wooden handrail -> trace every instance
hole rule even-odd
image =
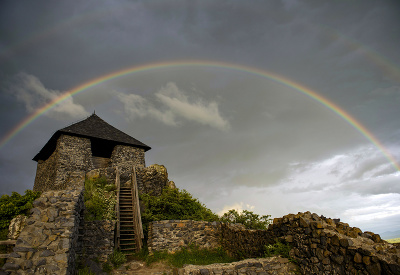
[[[133,212],[134,216],[135,229],[136,247],[137,251],[139,251],[142,247],[142,240],[144,237],[142,224],[141,217],[139,201],[138,188],[137,184],[136,171],[135,166],[133,166],[132,173],[132,192],[134,208]]]
[[[118,167],[116,167],[116,176],[115,183],[117,188],[116,191],[116,202],[115,209],[117,222],[116,223],[116,239],[115,243],[116,249],[120,249],[120,214],[119,203],[120,185],[120,175]]]
[[[0,245],[15,245],[17,241],[18,240],[2,240],[4,241],[0,241]]]

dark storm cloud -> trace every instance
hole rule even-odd
[[[2,1],[0,6],[0,107],[2,111],[1,132],[7,133],[40,106],[64,92],[90,80],[124,68],[154,62],[187,59],[214,60],[253,67],[274,73],[311,89],[341,107],[373,133],[394,156],[400,156],[398,135],[400,127],[399,112],[400,58],[399,5],[398,1],[228,1],[89,1]],[[147,154],[148,165],[154,162],[166,165],[173,180],[210,204],[218,211],[232,205],[255,207],[259,211],[267,209],[264,196],[274,192],[269,209],[283,215],[290,211],[339,209],[331,215],[343,215],[349,219],[361,213],[366,225],[371,218],[370,213],[383,213],[378,209],[370,209],[366,215],[360,212],[367,201],[383,205],[384,200],[390,201],[392,209],[397,209],[396,173],[378,149],[369,149],[371,144],[362,134],[331,110],[297,91],[253,74],[209,67],[201,69],[185,68],[166,69],[122,77],[92,88],[66,101],[26,127],[0,150],[0,171],[2,175],[2,193],[12,191],[10,185],[21,191],[32,186],[36,164],[30,160],[54,132],[95,110],[102,118],[153,147]],[[174,93],[159,92],[173,82]],[[7,89],[3,84],[24,74]],[[313,200],[316,194],[321,198],[313,204],[301,203]],[[330,197],[332,190],[340,202]],[[52,118],[59,113],[58,120]]]

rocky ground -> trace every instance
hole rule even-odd
[[[156,275],[173,274],[173,268],[165,264],[160,262],[154,263],[150,266],[146,266],[146,263],[141,261],[132,260],[123,265],[117,269],[113,270],[111,274],[116,275],[137,275],[141,274],[148,275]]]

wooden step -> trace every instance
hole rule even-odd
[[[15,245],[17,241],[18,240],[2,240],[1,242],[0,240],[0,245]]]
[[[124,248],[126,249],[130,247],[126,247],[128,246],[131,246],[130,248],[134,249],[132,246],[134,246],[137,244],[134,242],[132,243],[128,243],[122,244],[122,243],[119,245],[124,245],[125,247]]]

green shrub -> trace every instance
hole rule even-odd
[[[279,241],[278,241],[275,243],[270,245],[266,245],[265,247],[264,254],[265,257],[271,257],[276,255],[280,255],[285,258],[290,258],[289,253],[291,249],[291,246],[288,244],[284,244]]]
[[[220,220],[221,222],[232,223],[240,223],[244,225],[247,229],[261,229],[265,230],[271,222],[270,215],[266,215],[260,216],[259,215],[252,212],[253,211],[243,210],[240,214],[237,210],[232,209],[220,216]]]
[[[12,192],[12,196],[6,195],[2,195],[0,198],[0,218],[1,216],[0,225],[0,230],[4,229],[8,229],[8,227],[12,219],[18,215],[22,214],[23,215],[29,215],[29,210],[33,207],[32,202],[36,199],[40,197],[40,192],[35,192],[31,190],[26,190],[25,195],[21,195],[16,192]]]
[[[40,192],[35,192],[31,190],[26,190],[25,195],[21,195],[16,192],[12,192],[11,196],[7,195],[2,195],[0,198],[0,240],[7,240],[8,230],[11,220],[15,217],[19,215],[28,215],[31,208],[33,207],[32,202],[40,196]],[[7,253],[7,247],[4,245],[0,245],[0,254]],[[0,259],[0,267],[4,264],[6,259]]]
[[[85,187],[84,198],[86,211],[85,220],[111,220],[115,219],[115,214],[116,194],[114,185],[108,185],[105,177],[101,177],[99,178],[85,179]]]
[[[114,250],[113,253],[108,256],[108,260],[111,262],[115,269],[119,267],[127,261],[126,256],[121,252],[117,250]]]
[[[107,272],[107,273],[113,270],[113,268],[110,264],[109,262],[104,262],[102,266],[103,271]]]
[[[192,197],[192,195],[185,190],[180,190],[177,188],[172,189],[167,187],[163,189],[161,196],[154,196],[147,194],[141,194],[140,198],[144,205],[144,211],[141,215],[145,236],[147,236],[148,224],[153,221],[168,220],[193,220],[216,221],[220,218],[203,204],[196,199]]]

